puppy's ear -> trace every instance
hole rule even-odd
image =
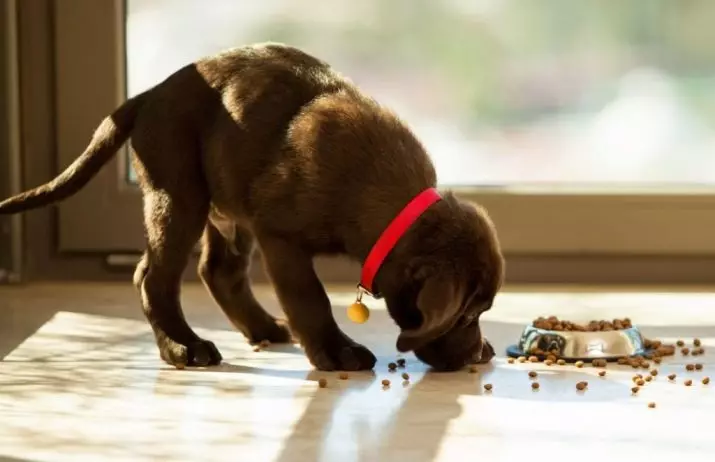
[[[396,346],[399,352],[405,352],[417,349],[434,340],[449,330],[456,322],[461,309],[461,298],[457,285],[454,280],[450,280],[446,278],[430,277],[423,285],[418,295],[416,305],[422,316],[422,322],[420,326],[414,329],[405,330],[399,335]]]

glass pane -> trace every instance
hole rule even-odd
[[[127,0],[128,91],[132,95],[156,83],[189,61],[223,49],[253,42],[278,41],[297,46],[324,59],[380,101],[396,110],[425,144],[433,157],[442,185],[512,186],[517,185],[545,185],[551,188],[580,185],[681,187],[715,185],[715,32],[715,1],[636,0],[606,3],[597,0],[331,0],[329,8],[323,0],[211,0],[210,7],[202,0]]]

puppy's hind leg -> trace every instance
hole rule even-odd
[[[220,364],[222,357],[212,342],[201,339],[190,327],[185,320],[180,303],[180,287],[181,277],[193,248],[199,238],[208,215],[208,203],[195,196],[188,198],[170,195],[164,190],[145,191],[145,224],[148,242],[148,247],[135,273],[135,283],[140,291],[143,310],[152,327],[161,357],[166,362],[177,367],[186,366],[203,366]]]
[[[251,288],[248,274],[254,247],[254,239],[249,230],[234,226],[234,235],[230,242],[221,234],[214,224],[209,221],[204,229],[201,259],[199,265],[199,275],[212,296],[233,325],[248,338],[249,342],[256,343],[265,340],[275,343],[285,343],[291,341],[291,335],[285,323],[278,321],[265,311],[256,299]]]

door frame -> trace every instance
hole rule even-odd
[[[531,190],[509,189],[497,191],[461,190],[459,195],[484,204],[497,222],[507,258],[507,282],[652,283],[686,283],[699,284],[715,282],[715,241],[709,231],[715,227],[715,202],[715,196],[701,192],[660,195],[641,193],[603,195],[588,191],[547,193]],[[24,168],[25,188],[45,182],[60,170],[52,167],[47,152],[54,152],[60,169],[81,151],[98,122],[123,99],[119,92],[118,48],[123,42],[117,40],[118,15],[123,6],[123,0],[31,0],[20,2],[23,148],[27,163],[35,163],[34,169]],[[133,249],[112,248],[108,246],[87,246],[85,240],[73,247],[66,221],[91,194],[85,191],[59,208],[28,213],[27,247],[33,249],[33,257],[27,260],[30,272],[41,277],[60,278],[68,274],[83,279],[111,279],[126,276],[124,266],[108,267],[107,254],[135,254]],[[96,80],[105,75],[111,84],[101,97],[88,99],[85,110],[77,111],[80,82],[68,65],[78,69],[98,69],[84,74]],[[342,260],[322,259],[317,263],[319,273],[329,282],[355,282],[359,266]],[[78,45],[90,40],[75,25],[91,19],[96,25],[90,30],[115,30],[113,40],[108,35],[91,37],[93,53],[77,53]],[[133,207],[138,226],[121,219],[114,228],[124,232],[141,233],[140,216],[141,207]],[[115,165],[104,168],[110,180],[98,178],[93,182],[117,185],[119,168]],[[103,45],[108,50],[100,70],[92,59]],[[259,263],[254,270],[256,279],[265,281]],[[92,221],[106,223],[105,219],[93,216]],[[78,222],[88,224],[86,213]],[[87,235],[103,233],[90,233],[86,226],[81,226]]]

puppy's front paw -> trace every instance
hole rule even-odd
[[[353,341],[345,336],[342,336],[340,340],[313,345],[309,344],[305,346],[306,353],[310,362],[316,369],[324,371],[340,370],[349,371],[369,370],[373,369],[376,363],[376,358],[372,352],[365,347]]]
[[[222,356],[212,341],[200,340],[191,342],[187,345],[183,345],[169,339],[165,339],[158,345],[161,358],[167,363],[178,368],[182,368],[188,366],[196,366],[200,367],[220,364],[222,360]]]

